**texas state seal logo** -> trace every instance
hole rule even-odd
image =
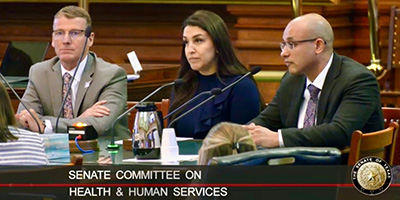
[[[366,195],[370,196],[374,196],[378,195],[382,193],[388,189],[391,183],[392,179],[392,174],[390,165],[387,162],[380,158],[372,156],[371,156],[360,159],[353,168],[351,176],[353,184],[357,190]]]

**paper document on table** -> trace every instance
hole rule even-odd
[[[137,74],[141,71],[143,70],[143,69],[135,52],[136,51],[133,51],[129,53],[128,52],[127,56],[130,62],[132,67],[133,67],[134,73]]]
[[[179,143],[179,141],[184,141],[193,140],[193,138],[187,137],[176,137],[176,139]]]
[[[137,163],[142,162],[142,163],[151,162],[161,162],[165,163],[172,162],[189,161],[197,161],[198,159],[198,155],[178,155],[180,156],[176,159],[178,160],[172,160],[154,159],[135,159],[137,158],[124,159],[123,162],[133,162]]]
[[[127,77],[128,82],[131,82],[140,78],[140,75],[138,73],[143,70],[143,69],[135,52],[136,51],[133,51],[129,53],[128,52],[127,56],[134,71],[134,74],[128,74]]]
[[[123,140],[118,140],[114,142],[115,144],[119,145],[123,145]]]
[[[136,80],[140,78],[140,75],[138,74],[128,74],[127,77],[128,82]]]

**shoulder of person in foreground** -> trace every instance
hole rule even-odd
[[[47,165],[48,161],[45,152],[45,148],[43,140],[38,133],[31,132],[26,130],[13,127],[9,127],[11,133],[19,139],[3,143],[0,143],[0,165]]]

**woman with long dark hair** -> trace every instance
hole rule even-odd
[[[196,95],[204,91],[208,91],[214,88],[223,88],[239,78],[249,71],[240,62],[236,56],[231,43],[227,27],[223,20],[216,14],[209,11],[201,10],[196,12],[185,20],[183,24],[183,40],[181,60],[181,66],[179,72],[178,77],[184,80],[185,84],[174,87],[170,98],[172,103],[171,104],[170,111],[174,110],[187,101]],[[183,137],[204,138],[213,125],[224,121],[244,124],[257,116],[260,110],[264,108],[264,103],[253,77],[246,78],[231,88],[218,95],[212,100],[180,119],[172,125],[176,131],[177,136]],[[209,97],[205,97],[193,102],[184,109],[171,117],[171,121],[186,111],[203,101]]]
[[[43,140],[40,138],[38,133],[36,133],[22,129],[16,128],[16,121],[10,99],[7,91],[3,84],[0,81],[0,165],[44,165],[49,164],[45,154]]]

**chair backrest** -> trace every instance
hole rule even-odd
[[[386,106],[393,105],[397,107],[400,106],[400,95],[399,97],[400,85],[398,83],[400,79],[400,43],[397,41],[400,41],[400,9],[395,6],[391,7],[389,23],[388,38],[387,62],[387,66],[382,76],[377,77],[381,90],[381,101],[382,105]]]
[[[400,9],[395,6],[391,6],[391,11],[389,25],[389,31],[388,48],[387,67],[388,69],[395,68],[400,68],[400,54],[399,56],[400,50],[400,43],[397,41],[400,41]]]
[[[400,108],[386,107],[382,107],[382,110],[385,124],[385,128],[387,128],[388,127],[390,122],[396,122],[400,124]],[[394,142],[396,143],[393,162],[394,165],[400,165],[400,137],[397,137],[396,141]]]
[[[336,148],[326,147],[288,147],[286,148],[280,148],[266,149],[247,152],[239,154],[212,158],[211,164],[218,165],[290,165],[335,165],[341,163],[341,154],[340,150]]]
[[[389,126],[390,122],[395,122],[400,123],[400,108],[388,107],[382,107],[383,116],[384,120],[384,127],[387,128]]]
[[[390,122],[389,127],[382,130],[369,133],[363,133],[357,129],[354,133],[353,131],[351,142],[348,163],[348,165],[354,165],[362,158],[368,156],[375,156],[383,159],[393,166],[393,161],[396,144],[397,135],[398,135],[399,124],[395,122]]]
[[[73,166],[82,166],[83,164],[83,158],[82,154],[73,154],[75,155],[71,155],[70,160],[71,158],[71,163],[70,163],[66,165]]]
[[[169,106],[169,99],[162,99],[162,101],[160,102],[155,102],[156,107],[157,105],[157,110],[161,111],[163,116],[167,115],[168,114]],[[128,124],[129,130],[133,131],[133,127],[135,120],[137,110],[135,108],[128,116]],[[127,101],[128,109],[134,106],[139,102],[135,101]],[[164,127],[168,126],[167,125],[167,120],[165,120],[164,123]]]

